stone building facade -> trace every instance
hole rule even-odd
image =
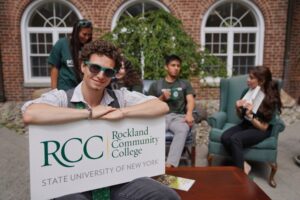
[[[1,63],[0,68],[3,77],[0,81],[0,93],[5,94],[5,99],[18,101],[30,99],[33,90],[50,86],[48,77],[35,77],[31,64],[37,61],[42,62],[48,50],[39,54],[43,59],[35,57],[32,48],[40,44],[48,48],[46,39],[34,43],[30,33],[40,33],[47,34],[49,29],[30,27],[34,22],[30,21],[36,15],[51,18],[51,14],[35,12],[44,6],[63,4],[67,8],[72,11],[75,17],[88,19],[92,21],[95,27],[94,38],[98,37],[102,34],[111,30],[123,13],[130,12],[136,13],[141,9],[156,7],[166,10],[181,20],[186,31],[199,44],[206,43],[208,37],[219,34],[219,42],[210,43],[221,48],[220,55],[230,62],[228,66],[232,70],[236,60],[241,60],[247,57],[249,63],[269,66],[275,78],[284,79],[284,88],[293,98],[299,98],[300,87],[296,85],[300,80],[300,71],[299,67],[300,55],[300,0],[208,0],[204,1],[194,0],[114,0],[88,0],[84,1],[78,0],[16,0],[8,1],[0,0],[0,37]],[[246,43],[240,42],[241,48],[248,45],[248,54],[242,55],[235,54],[236,58],[231,54],[235,53],[236,32],[226,28],[226,10],[238,9],[240,19],[232,17],[238,23],[232,22],[235,26],[241,23],[240,36],[249,34]],[[191,80],[198,97],[202,99],[219,98],[219,87],[202,86],[194,76]],[[249,10],[255,23],[248,34],[247,28],[242,25],[243,15],[247,16]],[[223,23],[220,30],[209,27],[209,22],[213,24],[216,17]],[[224,47],[226,56],[222,47],[221,34],[225,34],[227,39],[224,44],[233,46]],[[51,35],[58,33],[50,32],[52,43],[57,36]],[[56,7],[57,11],[69,13],[62,8]],[[252,44],[255,49],[252,55],[249,49]],[[251,41],[252,31],[254,31],[255,39]],[[242,5],[241,9],[236,8],[236,3]],[[223,12],[224,16],[218,18],[218,14]],[[36,72],[43,75],[42,68],[39,68],[40,72]],[[70,31],[70,27],[65,27],[65,31]],[[233,37],[230,40],[230,33]]]

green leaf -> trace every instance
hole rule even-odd
[[[226,68],[226,64],[216,57],[210,54],[206,51],[202,52],[199,51],[200,47],[193,40],[185,31],[181,21],[166,11],[160,10],[158,11],[152,11],[145,13],[144,18],[140,15],[135,17],[126,17],[117,24],[113,31],[108,33],[103,36],[103,39],[110,41],[121,48],[124,54],[133,64],[135,68],[140,70],[142,66],[142,51],[144,56],[144,79],[158,79],[165,76],[164,63],[164,58],[166,55],[175,54],[182,58],[181,78],[187,78],[192,75],[205,76],[219,76],[223,77],[227,75]]]

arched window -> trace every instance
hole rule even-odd
[[[53,46],[58,39],[66,36],[72,32],[72,26],[81,16],[71,4],[66,1],[36,1],[29,6],[23,14],[21,26],[22,36],[23,64],[25,85],[30,86],[48,86],[50,82],[50,68],[48,65],[47,60],[50,52]]]
[[[168,8],[157,0],[129,0],[121,6],[120,7],[116,12],[113,18],[112,23],[112,30],[114,29],[117,24],[118,21],[123,19],[126,16],[134,17],[140,14],[144,14],[145,12],[152,11],[156,10],[163,9],[168,12],[169,12]]]
[[[206,50],[226,62],[228,74],[229,76],[234,75],[246,74],[248,71],[248,67],[262,64],[263,45],[264,25],[264,21],[262,15],[257,7],[249,1],[245,0],[236,1],[232,0],[222,0],[212,6],[206,14],[203,21],[202,26],[201,43]]]

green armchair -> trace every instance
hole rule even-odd
[[[220,86],[220,103],[219,112],[213,114],[212,116],[208,117],[208,122],[212,129],[211,130],[209,135],[208,154],[207,160],[209,165],[213,164],[212,163],[213,155],[229,156],[221,143],[221,136],[224,131],[229,128],[237,124],[241,121],[236,113],[235,106],[235,102],[240,98],[243,91],[247,86],[247,74],[242,76],[237,76],[227,79],[221,79]],[[285,126],[282,120],[276,115],[276,124],[272,130],[271,136],[258,144],[249,148],[245,149],[244,154],[245,160],[249,160],[262,162],[266,162],[271,166],[271,171],[268,182],[272,187],[276,187],[276,183],[274,179],[274,176],[278,168],[277,163],[277,149],[278,137],[279,133],[284,130]],[[281,81],[279,81],[279,85],[281,89]]]

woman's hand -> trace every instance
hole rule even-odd
[[[249,102],[247,102],[246,104],[245,102],[244,108],[246,109],[246,113],[245,113],[247,117],[252,118],[253,116],[253,111],[252,113],[253,108],[253,104]]]
[[[236,103],[236,107],[239,108],[243,107],[244,105],[245,103],[246,105],[246,100],[240,99],[241,100],[237,100]]]

